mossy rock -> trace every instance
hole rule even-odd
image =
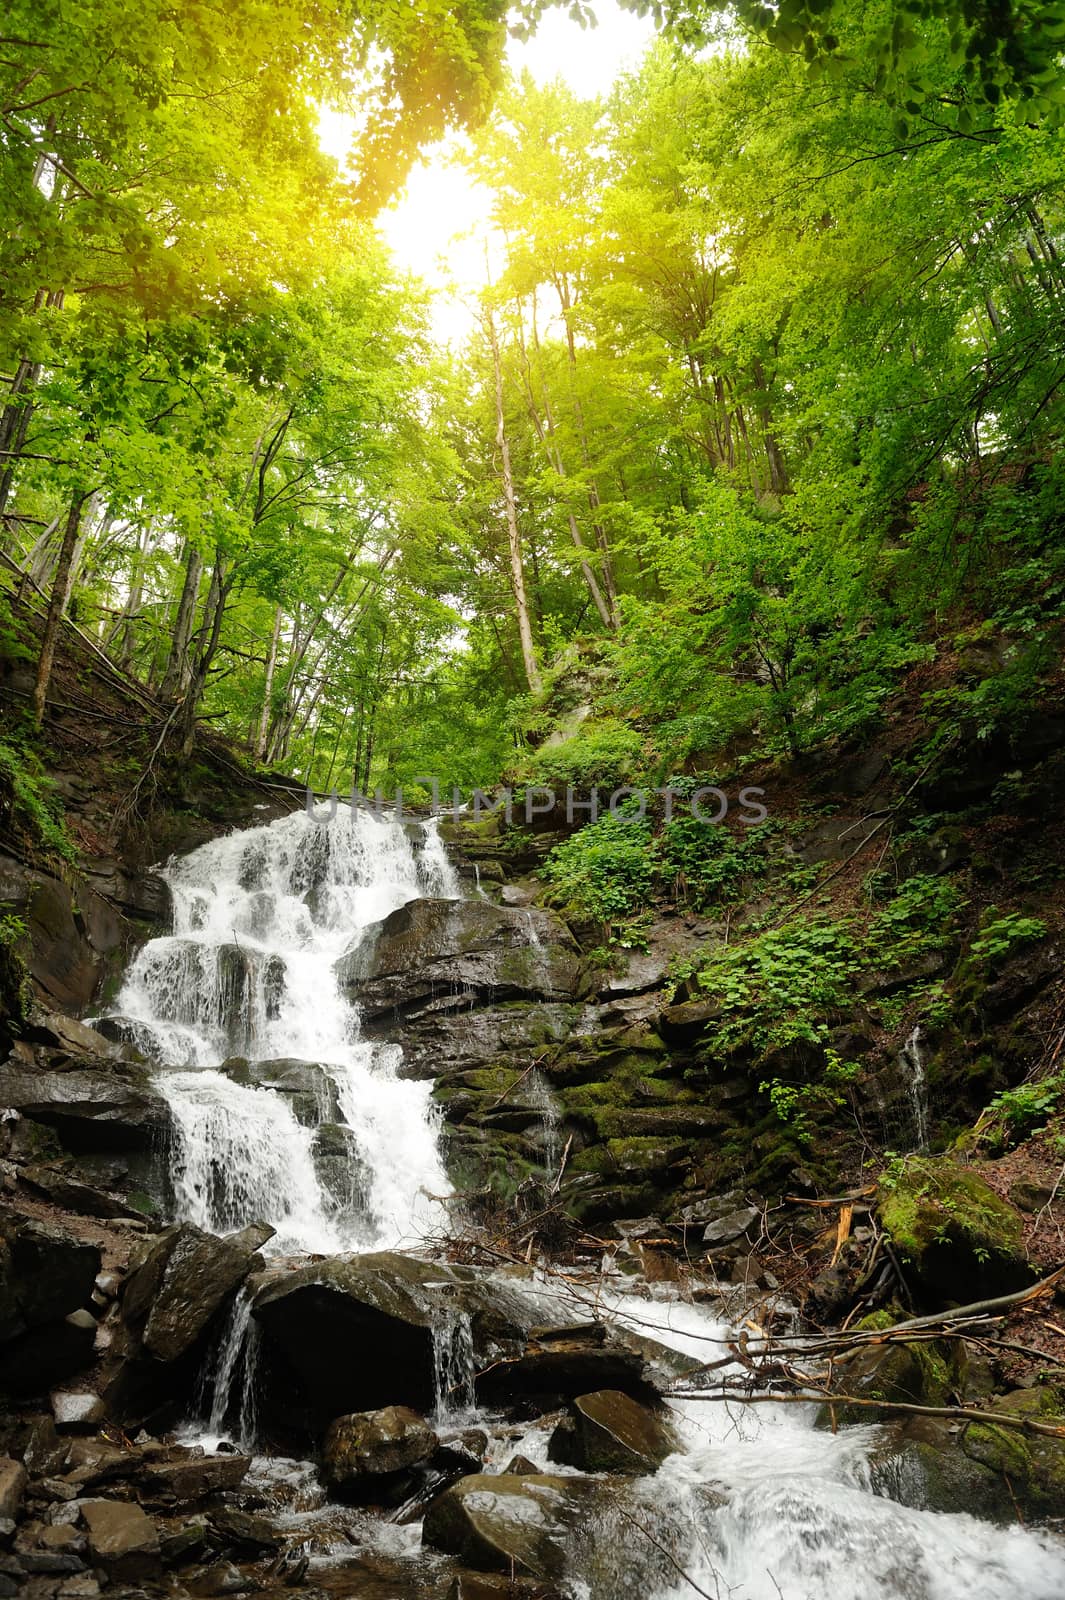
[[[844,1401],[823,1405],[818,1411],[817,1426],[826,1427],[891,1420],[891,1404],[938,1406],[947,1403],[951,1389],[949,1354],[937,1343],[893,1343],[862,1346],[853,1359],[835,1368],[835,1383],[840,1391],[859,1399],[886,1402],[883,1411],[868,1405],[849,1405]],[[872,1322],[871,1317],[858,1325],[862,1328]]]
[[[632,1182],[669,1174],[688,1160],[690,1151],[686,1140],[636,1136],[625,1138],[611,1138],[606,1143],[581,1151],[570,1164],[573,1171],[608,1178],[627,1178]]]
[[[966,1456],[1006,1478],[1012,1494],[1023,1511],[1036,1516],[1060,1516],[1065,1502],[1065,1403],[1060,1392],[1051,1386],[1039,1387],[1013,1391],[994,1400],[990,1409],[1012,1417],[1024,1417],[1063,1430],[1061,1439],[1042,1434],[1028,1434],[1014,1428],[978,1423],[967,1428],[961,1443]]]
[[[998,1195],[975,1171],[947,1158],[908,1158],[896,1175],[882,1180],[877,1198],[880,1219],[902,1261],[911,1288],[930,1306],[965,1304],[1012,1293],[1033,1281],[1035,1275],[1022,1250],[1023,1219],[1019,1211]]]

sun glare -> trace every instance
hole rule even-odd
[[[433,332],[442,343],[458,343],[465,337],[471,322],[470,298],[485,283],[486,248],[492,258],[491,198],[484,186],[474,182],[455,158],[462,150],[458,137],[433,148],[414,169],[398,200],[378,215],[378,227],[399,266],[426,282],[435,291],[432,312]],[[515,74],[527,69],[540,84],[559,76],[578,94],[589,97],[606,93],[623,72],[635,67],[654,34],[651,21],[621,10],[614,0],[599,0],[596,6],[598,26],[584,30],[562,10],[549,11],[541,20],[533,38],[525,42],[509,41],[507,63]],[[327,109],[321,115],[320,132],[322,146],[343,164],[350,142],[351,120]]]

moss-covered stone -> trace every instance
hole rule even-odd
[[[947,1158],[908,1158],[897,1170],[881,1181],[878,1196],[879,1217],[920,1296],[932,1304],[967,1303],[1012,1292],[1033,1280],[1034,1273],[1022,1253],[1023,1220],[1019,1212],[992,1189],[975,1170]]]
[[[1060,1430],[1061,1437],[980,1423],[967,1427],[962,1442],[962,1449],[968,1457],[1006,1478],[1010,1489],[1021,1509],[1037,1516],[1060,1515],[1065,1504],[1065,1403],[1060,1392],[1050,1385],[1014,1391],[992,1400],[991,1409],[1011,1417],[1023,1417]]]

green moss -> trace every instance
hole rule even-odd
[[[897,1248],[911,1261],[919,1261],[933,1244],[943,1242],[952,1234],[964,1234],[978,1250],[1014,1255],[1021,1247],[1023,1222],[1020,1214],[989,1187],[973,1170],[941,1159],[911,1157],[881,1179],[879,1202],[881,1220]]]

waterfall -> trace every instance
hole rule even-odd
[[[916,1024],[900,1052],[900,1063],[908,1074],[908,1089],[913,1115],[916,1151],[926,1151],[929,1144],[929,1121],[928,1090],[920,1026]]]
[[[560,1140],[559,1136],[560,1120],[558,1104],[547,1080],[540,1071],[534,1069],[530,1074],[524,1098],[527,1104],[539,1113],[542,1126],[543,1170],[549,1179],[554,1178],[558,1168],[560,1156]]]
[[[468,1416],[475,1409],[474,1376],[474,1346],[469,1314],[449,1308],[436,1318],[432,1327],[434,1362],[434,1421],[437,1426],[452,1424]]]
[[[258,1325],[252,1317],[252,1296],[243,1288],[232,1303],[210,1361],[201,1376],[198,1393],[201,1416],[205,1415],[207,1436],[233,1438],[243,1449],[250,1450],[254,1444],[256,1428],[255,1395],[256,1367],[260,1334]]]
[[[330,1253],[412,1243],[435,1225],[438,1198],[450,1191],[437,1147],[437,1123],[428,1085],[399,1078],[399,1049],[362,1040],[357,1012],[341,993],[333,964],[359,942],[362,930],[417,896],[458,897],[458,885],[434,823],[404,825],[396,818],[339,805],[334,815],[301,813],[213,840],[165,868],[173,905],[173,931],[146,944],[133,961],[109,1019],[155,1065],[157,1085],[171,1106],[174,1134],[171,1170],[177,1216],[219,1234],[261,1219],[277,1229],[272,1251]],[[316,1075],[314,1093],[288,1095],[259,1083],[291,1068]],[[336,1105],[335,1122],[321,1122],[326,1102]]]

